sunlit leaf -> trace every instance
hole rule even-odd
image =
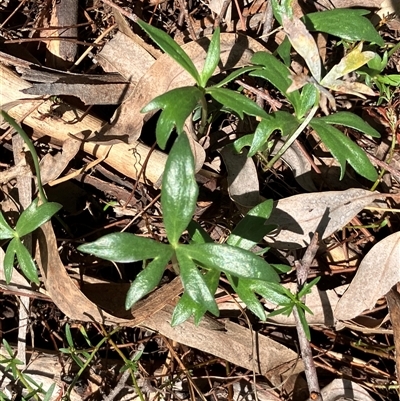
[[[200,83],[200,77],[198,72],[192,61],[189,57],[184,51],[167,33],[160,29],[154,27],[139,19],[137,21],[138,24],[150,37],[159,47],[179,64],[195,79],[197,83]]]
[[[301,120],[313,106],[318,102],[319,98],[319,94],[317,89],[314,85],[307,83],[303,88],[301,92],[300,98],[300,102],[296,117]]]
[[[163,215],[164,224],[169,242],[174,246],[178,244],[180,236],[187,227],[191,220],[195,210],[198,193],[198,187],[194,175],[194,161],[192,152],[186,134],[181,134],[176,140],[170,152],[165,168],[162,181],[161,204]]]
[[[6,220],[2,212],[0,210],[0,240],[13,238],[14,234],[14,231],[10,226]]]
[[[162,252],[140,272],[129,288],[125,302],[125,308],[128,309],[132,307],[135,303],[154,289],[160,282],[164,271],[173,253],[172,249],[164,248]]]
[[[309,13],[304,16],[304,22],[309,30],[328,33],[346,40],[354,42],[357,41],[364,41],[373,42],[381,46],[385,45],[383,40],[371,22],[362,15],[370,14],[370,11],[357,9],[338,9],[329,10],[321,12]]]
[[[20,240],[17,238],[13,238],[8,245],[7,248],[4,258],[3,264],[5,280],[8,285],[11,281],[12,275],[14,268],[15,255],[17,250],[17,242]]]
[[[36,284],[39,284],[39,280],[37,272],[37,268],[30,254],[27,249],[22,243],[19,239],[16,238],[11,241],[15,241],[15,251],[19,266],[26,278]]]
[[[130,233],[114,233],[106,235],[93,242],[81,245],[77,248],[80,252],[91,254],[103,259],[116,262],[127,263],[143,260],[152,259],[165,252],[170,249],[169,245],[163,244],[146,237],[140,237]]]
[[[369,136],[378,138],[380,137],[380,133],[372,127],[360,117],[353,113],[342,111],[344,112],[338,112],[325,117],[321,117],[320,120],[326,122],[324,123],[341,125],[355,129]]]
[[[180,276],[185,292],[198,304],[215,315],[215,316],[219,316],[219,310],[214,298],[214,294],[212,294],[204,279],[203,275],[200,272],[193,261],[189,251],[188,252],[190,246],[181,246],[176,249],[176,256],[179,264],[180,272]]]
[[[205,87],[208,81],[213,74],[220,60],[220,29],[221,28],[217,27],[213,34],[207,53],[203,69],[200,75],[200,80],[201,78],[200,85],[201,87]]]
[[[203,95],[203,93],[198,87],[180,87],[167,92],[155,98],[140,111],[144,113],[160,109],[164,109],[163,110],[157,122],[156,133],[157,142],[161,149],[165,149],[168,140],[173,129],[176,127],[178,134],[182,134],[185,121],[195,108]]]
[[[261,258],[250,252],[242,249],[224,244],[207,243],[203,244],[192,244],[187,246],[187,252],[190,257],[199,262],[203,267],[212,268],[240,277],[258,279],[273,282],[279,282],[279,276],[272,267]]]
[[[56,214],[62,207],[62,205],[57,203],[51,202],[47,202],[38,206],[38,199],[36,199],[22,212],[20,216],[16,225],[15,230],[21,238],[22,237],[32,232],[45,223],[50,220],[52,216]]]
[[[321,78],[321,64],[318,47],[313,37],[309,32],[301,20],[294,16],[290,18],[284,16],[282,19],[282,25],[293,47],[304,59],[312,75],[318,83]]]
[[[282,17],[285,16],[291,17],[293,14],[293,8],[292,6],[293,0],[271,0],[272,2],[272,6],[275,18],[282,26]]]
[[[253,101],[243,95],[231,90],[223,88],[211,87],[206,89],[206,92],[211,95],[214,99],[223,105],[224,107],[229,109],[236,113],[242,120],[245,114],[257,117],[266,118],[268,115],[264,110]]]
[[[315,118],[310,123],[311,127],[317,132],[321,139],[328,148],[332,154],[338,161],[341,167],[341,180],[344,176],[346,163],[347,162],[352,166],[357,173],[371,181],[375,181],[378,177],[377,171],[372,164],[363,150],[349,138],[336,128],[324,122],[323,120]]]
[[[263,237],[269,232],[269,228],[265,224],[266,219],[268,218],[272,210],[273,204],[272,200],[266,200],[253,208],[241,220],[231,233],[226,242],[229,245],[239,247],[243,249],[250,250],[255,245],[262,240]]]

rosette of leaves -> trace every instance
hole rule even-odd
[[[194,176],[194,161],[187,136],[183,132],[175,141],[168,157],[162,181],[161,202],[163,217],[168,243],[163,243],[129,233],[115,233],[107,235],[91,243],[80,245],[77,249],[111,261],[126,263],[145,261],[145,267],[134,280],[127,294],[125,305],[128,309],[157,286],[167,265],[171,262],[174,269],[181,277],[184,293],[175,310],[172,321],[174,325],[183,322],[193,315],[197,324],[207,310],[217,316],[219,312],[214,296],[219,281],[220,273],[224,273],[234,285],[240,297],[260,318],[265,319],[265,313],[253,292],[257,292],[274,300],[275,289],[268,290],[269,283],[280,283],[277,271],[288,271],[288,267],[268,264],[263,258],[248,250],[270,230],[264,223],[272,208],[272,201],[262,204],[255,208],[238,226],[226,244],[218,244],[211,242],[207,234],[198,230],[194,235],[194,240],[189,244],[180,243],[180,238],[188,227],[194,213],[198,194],[198,188]],[[255,218],[259,222],[257,230],[251,224]],[[284,298],[279,294],[279,300]]]

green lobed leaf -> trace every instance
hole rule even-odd
[[[202,318],[207,311],[207,309],[201,305],[197,303],[185,292],[181,297],[178,303],[173,312],[171,323],[172,326],[176,326],[182,323],[187,320],[194,314],[194,322],[197,326],[199,324]],[[204,280],[209,288],[211,293],[214,294],[218,286],[220,274],[220,272],[216,270],[208,270],[203,276]]]
[[[384,41],[370,21],[362,15],[370,14],[370,11],[358,9],[342,9],[338,8],[336,9],[306,14],[303,19],[308,29],[315,31],[324,32],[341,38],[350,41],[361,41],[374,42],[380,46],[384,46]]]
[[[267,200],[252,208],[241,220],[231,233],[226,242],[229,245],[241,248],[246,250],[250,250],[255,245],[262,240],[262,239],[270,230],[265,224],[266,219],[269,217],[273,207],[273,200]]]
[[[396,87],[400,87],[400,74],[392,74],[388,75],[380,75],[376,77],[376,80],[384,84]]]
[[[131,285],[128,291],[125,302],[125,308],[128,310],[138,301],[154,289],[158,285],[162,278],[165,269],[173,254],[173,250],[170,248],[164,248],[162,252],[147,265],[137,276]]]
[[[262,78],[268,81],[276,87],[292,104],[296,111],[296,115],[298,115],[297,109],[299,108],[300,95],[298,90],[288,93],[286,92],[292,83],[290,71],[286,65],[281,62],[274,56],[266,52],[257,52],[252,57],[251,61],[255,64],[265,66],[262,70],[257,69],[249,74],[250,76],[254,76]]]
[[[266,320],[266,316],[264,308],[258,299],[249,285],[250,280],[242,278],[233,278],[228,274],[227,276],[230,283],[235,292],[236,292],[242,301],[246,304],[247,308],[253,312],[260,320],[264,321]]]
[[[168,239],[172,246],[176,247],[183,232],[187,227],[191,220],[194,213],[198,194],[198,187],[194,175],[194,161],[192,152],[186,134],[180,134],[176,140],[171,150],[167,160],[162,180],[161,203],[164,223]]]
[[[38,199],[36,199],[22,212],[20,216],[16,225],[15,230],[20,238],[32,232],[42,225],[48,221],[62,208],[61,204],[53,202],[47,202],[38,206]]]
[[[187,245],[187,254],[206,268],[212,268],[240,277],[251,278],[273,282],[279,282],[279,276],[272,267],[261,258],[250,252],[242,249],[225,244],[207,243],[203,244],[193,244]]]
[[[195,66],[189,56],[185,52],[168,34],[161,30],[152,26],[141,20],[137,20],[137,24],[142,28],[157,45],[180,65],[196,80],[196,83],[200,84],[200,77],[198,72]]]
[[[206,89],[206,93],[210,94],[214,99],[220,103],[226,108],[230,109],[234,112],[242,119],[245,114],[257,117],[266,118],[268,115],[264,110],[253,101],[243,95],[231,90],[223,88],[211,87]]]
[[[178,134],[182,134],[185,121],[187,118],[193,111],[203,96],[203,92],[198,87],[180,87],[167,92],[155,98],[140,111],[144,113],[160,109],[164,109],[163,110],[157,122],[156,133],[157,142],[161,149],[165,149],[168,140],[173,129],[176,127]]]
[[[216,316],[219,316],[219,310],[214,298],[214,294],[212,294],[204,279],[203,275],[200,272],[192,259],[188,249],[190,245],[182,245],[176,249],[176,256],[179,264],[180,272],[180,277],[185,291],[191,299]]]
[[[217,27],[214,32],[207,53],[203,69],[200,75],[200,86],[204,88],[209,80],[213,74],[220,60],[220,29],[221,28]]]
[[[15,252],[17,257],[18,263],[25,277],[36,284],[40,284],[37,272],[37,268],[29,252],[25,246],[24,246],[19,238],[16,238],[11,241],[15,241]]]
[[[262,149],[269,139],[271,134],[276,130],[280,130],[283,136],[289,136],[293,134],[296,130],[300,124],[296,118],[288,112],[282,111],[277,111],[270,114],[258,124],[254,136],[253,142],[250,148],[248,156],[250,157],[254,156],[257,152],[262,150]]]
[[[8,245],[7,248],[4,258],[3,266],[4,270],[4,274],[7,285],[11,282],[12,275],[14,268],[14,264],[17,245],[17,242],[20,240],[17,238],[13,238]]]
[[[318,118],[322,121],[328,124],[335,124],[344,126],[355,129],[365,134],[376,138],[380,138],[380,133],[372,127],[356,114],[349,112],[341,111],[343,112],[337,112],[328,116]]]
[[[318,134],[323,142],[329,149],[332,154],[340,164],[341,168],[341,174],[340,179],[342,179],[345,173],[346,161],[352,166],[357,173],[373,182],[379,177],[374,167],[362,149],[350,139],[337,129],[318,118],[311,119],[310,125]]]
[[[0,240],[9,239],[14,237],[15,233],[15,232],[10,226],[6,220],[2,212],[0,210]]]
[[[237,153],[241,153],[241,152],[244,147],[248,146],[250,147],[254,139],[254,134],[247,134],[249,135],[245,135],[235,140],[233,144],[234,149]]]
[[[140,237],[130,233],[114,233],[106,235],[93,242],[80,245],[77,249],[81,252],[91,254],[103,259],[123,263],[129,263],[142,260],[153,259],[164,252],[170,250],[170,246],[165,244],[160,243],[149,238]]]

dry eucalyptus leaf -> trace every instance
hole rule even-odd
[[[69,138],[63,143],[62,151],[58,153],[54,156],[47,154],[42,158],[40,165],[41,177],[43,185],[58,178],[61,174],[67,167],[69,163],[76,155],[81,147],[82,143],[75,139]]]
[[[271,247],[283,249],[296,249],[308,246],[311,237],[313,233],[318,232],[321,239],[327,238],[336,231],[340,229],[362,210],[366,206],[379,197],[378,193],[373,193],[366,190],[353,188],[343,191],[336,191],[320,192],[296,195],[275,202],[274,208],[270,217],[265,224],[278,226],[276,230],[264,238]]]
[[[99,133],[90,138],[91,141],[110,144],[126,140],[122,137],[128,135],[127,142],[132,144],[140,135],[144,122],[151,117],[152,113],[142,114],[141,109],[157,96],[175,88],[194,85],[194,79],[168,55],[164,54],[146,71],[135,88],[133,93],[119,108],[114,115],[112,124],[104,126]],[[253,39],[244,35],[224,33],[221,36],[221,61],[215,73],[249,65],[252,55],[258,51],[266,51],[265,47]],[[203,67],[210,38],[206,37],[195,42],[191,42],[181,47],[189,56],[199,71]]]
[[[392,287],[400,280],[400,231],[388,236],[373,247],[367,254],[362,261],[355,276],[348,289],[339,301],[335,311],[335,317],[339,320],[349,320],[361,314],[364,310],[368,310],[375,306],[377,300],[387,294]]]
[[[311,164],[304,154],[297,142],[294,142],[286,151],[281,158],[291,169],[296,180],[301,187],[306,190],[310,192],[316,192],[317,190],[311,177],[311,171],[312,169]],[[279,140],[271,153],[272,157],[280,150],[284,143],[284,142]]]
[[[237,205],[239,207],[243,207],[247,211],[260,203],[259,186],[259,182],[256,167],[252,158],[247,157],[248,151],[244,149],[240,154],[236,153],[232,145],[227,145],[220,152],[228,172],[228,191],[231,198]]]

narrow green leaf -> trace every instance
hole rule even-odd
[[[207,268],[212,268],[240,277],[251,278],[273,282],[279,282],[279,276],[272,267],[261,258],[248,251],[225,244],[205,243],[207,244],[195,244],[187,245],[187,252],[190,257],[198,262],[203,266]]]
[[[254,156],[257,152],[261,150],[268,141],[272,133],[277,130],[281,130],[282,136],[289,136],[293,134],[297,129],[300,124],[296,118],[288,112],[282,111],[278,111],[268,115],[267,118],[263,119],[258,125],[255,132],[253,142],[249,151],[248,157]]]
[[[138,25],[142,28],[157,45],[180,65],[195,79],[196,83],[200,84],[200,77],[198,72],[195,66],[190,58],[184,51],[168,34],[161,30],[152,26],[141,20],[137,20]]]
[[[194,309],[199,308],[202,310],[205,310],[201,306],[191,299],[188,294],[184,293],[181,297],[173,311],[171,322],[171,326],[174,327],[179,325],[183,323],[189,319],[193,314]]]
[[[298,108],[296,116],[299,120],[303,118],[314,105],[318,103],[319,99],[319,94],[317,89],[314,85],[310,84],[306,84],[302,89],[300,97],[299,108]]]
[[[74,342],[72,337],[72,333],[71,332],[69,323],[67,323],[65,327],[65,331],[67,342],[69,346],[69,347],[74,348]]]
[[[185,292],[197,303],[208,310],[216,316],[219,316],[219,310],[214,298],[214,294],[212,294],[204,279],[202,274],[199,271],[192,259],[189,252],[187,252],[190,245],[185,245],[176,249],[176,254],[180,269],[180,275]]]
[[[323,32],[336,36],[349,41],[364,41],[376,43],[380,46],[384,46],[384,41],[370,21],[362,16],[371,13],[367,10],[355,9],[342,9],[338,8],[336,9],[313,13],[309,13],[304,16],[304,22],[309,30]]]
[[[37,268],[32,258],[32,257],[27,249],[22,243],[19,238],[15,238],[15,250],[18,262],[21,269],[26,278],[36,284],[40,284],[37,272]]]
[[[264,308],[252,290],[249,285],[250,280],[242,278],[233,279],[229,274],[228,276],[229,282],[234,290],[238,295],[242,301],[246,304],[247,308],[253,312],[260,320],[264,321],[266,320],[266,316]]]
[[[232,72],[225,78],[221,81],[214,85],[213,86],[213,87],[218,88],[220,88],[244,74],[259,68],[261,67],[253,66],[246,66],[248,67],[243,67]]]
[[[257,117],[266,118],[268,115],[264,110],[253,101],[248,98],[247,97],[236,92],[225,88],[210,87],[206,89],[206,93],[210,94],[214,99],[220,103],[226,108],[230,109],[234,112],[242,119],[245,114]]]
[[[168,157],[165,168],[162,181],[161,202],[164,223],[168,239],[172,246],[176,247],[183,232],[187,227],[191,220],[194,213],[198,194],[198,187],[194,175],[194,163],[193,156],[186,133],[179,135],[172,148]]]
[[[300,322],[304,330],[306,337],[308,341],[311,341],[311,336],[309,326],[305,317],[305,313],[303,309],[301,309],[297,304],[296,307],[298,314]]]
[[[400,87],[400,74],[392,74],[388,75],[380,75],[376,77],[376,80],[384,84],[396,87]]]
[[[164,250],[151,262],[141,271],[131,285],[128,291],[125,302],[125,308],[128,310],[138,301],[154,289],[160,282],[164,271],[173,253],[173,249],[164,248]]]
[[[249,285],[252,290],[260,295],[267,300],[278,305],[282,305],[293,302],[294,296],[293,294],[279,283],[273,283],[257,280],[249,280]]]
[[[38,199],[36,199],[21,214],[16,225],[15,230],[18,234],[20,238],[32,232],[42,225],[48,221],[62,208],[61,204],[53,202],[47,202],[38,206]]]
[[[155,98],[140,111],[144,113],[160,109],[164,109],[163,110],[157,122],[156,133],[157,142],[161,149],[165,149],[168,140],[173,129],[176,127],[178,134],[182,134],[185,121],[195,108],[202,97],[203,93],[198,87],[180,87],[167,92]]]
[[[44,396],[43,401],[50,401],[52,396],[55,389],[56,384],[54,381],[48,389]]]
[[[149,238],[140,237],[130,233],[113,233],[104,236],[93,242],[81,245],[77,248],[80,252],[91,254],[103,259],[116,262],[127,263],[143,260],[156,258],[160,254],[170,249],[170,246],[165,244],[160,243]]]
[[[262,78],[268,81],[278,89],[292,104],[296,111],[296,115],[300,114],[297,112],[299,105],[300,95],[298,90],[288,93],[286,92],[292,83],[290,71],[286,65],[281,62],[275,57],[273,55],[266,52],[257,52],[252,57],[252,63],[264,66],[264,69],[260,70],[259,69],[252,72],[248,75]]]
[[[203,69],[200,75],[201,80],[199,85],[204,88],[209,80],[213,74],[220,60],[220,29],[221,28],[217,27],[213,34],[207,53],[206,58]]]
[[[266,219],[269,217],[273,207],[273,200],[267,200],[252,208],[241,220],[231,233],[226,242],[229,245],[241,248],[246,250],[250,250],[255,245],[262,240],[262,239],[270,230],[265,224]]]
[[[276,50],[277,53],[280,57],[286,66],[290,68],[291,62],[291,49],[292,47],[290,42],[287,36],[285,36],[285,38],[281,44],[280,44]]]
[[[340,179],[342,179],[345,173],[346,161],[352,166],[357,173],[373,182],[379,177],[374,167],[362,149],[350,139],[337,129],[318,118],[313,118],[310,123],[311,127],[317,132],[321,139],[328,148],[332,154],[338,161],[341,167],[341,175]]]
[[[320,281],[321,277],[316,277],[310,282],[305,284],[301,290],[297,295],[298,298],[300,299],[304,296],[310,293],[311,293],[312,287],[314,286]]]
[[[15,254],[16,254],[18,238],[13,238],[8,245],[7,248],[4,259],[3,265],[4,269],[4,273],[7,285],[11,282],[12,275],[14,268]]]
[[[190,237],[193,242],[196,243],[200,243],[213,242],[212,238],[211,238],[205,230],[201,227],[199,223],[193,220],[191,220],[189,224],[187,229]]]
[[[380,133],[372,127],[361,118],[354,113],[342,111],[343,112],[338,112],[324,117],[318,118],[328,124],[335,124],[344,126],[352,128],[372,137],[380,138]]]
[[[289,316],[292,312],[294,305],[285,305],[284,307],[273,311],[268,314],[267,317],[268,318],[282,314],[285,315]]]
[[[9,225],[4,216],[2,212],[0,210],[0,240],[13,238],[15,233],[14,231]]]

